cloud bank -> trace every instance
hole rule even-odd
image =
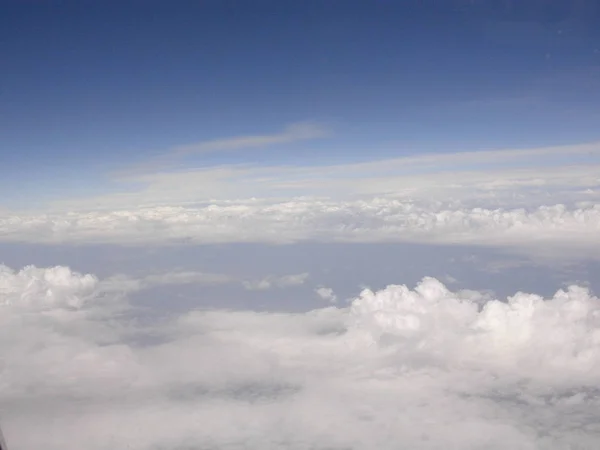
[[[197,310],[157,323],[140,322],[125,297],[102,290],[103,280],[62,267],[45,268],[29,267],[16,271],[4,266],[0,267],[0,413],[7,442],[13,449],[88,450],[115,448],[147,449],[236,448],[277,449],[448,449],[595,449],[600,438],[598,378],[600,374],[600,300],[583,287],[571,286],[549,298],[520,292],[504,300],[473,291],[451,291],[436,279],[426,277],[412,289],[403,285],[391,285],[377,292],[365,289],[345,307],[329,307],[304,313],[258,313],[249,311]]]
[[[158,245],[190,243],[203,244],[251,242],[270,243],[290,243],[306,241],[333,242],[404,242],[479,245],[561,253],[597,254],[600,247],[600,204],[593,202],[579,202],[573,205],[556,204],[531,208],[497,208],[467,207],[458,202],[423,202],[381,197],[363,200],[339,201],[323,199],[298,199],[287,201],[255,200],[232,202],[217,202],[195,207],[157,207],[128,210],[59,214],[18,214],[0,218],[0,241],[10,242],[69,243],[114,243],[128,245]]]

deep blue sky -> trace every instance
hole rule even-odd
[[[79,188],[111,168],[137,161],[171,146],[230,136],[275,133],[288,123],[308,120],[326,123],[336,132],[332,138],[274,148],[206,157],[204,162],[241,161],[312,163],[385,157],[417,152],[577,143],[600,139],[600,6],[596,0],[517,0],[298,1],[51,1],[3,0],[0,4],[0,174],[4,188],[17,180],[51,186],[51,180]]]

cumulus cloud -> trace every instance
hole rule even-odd
[[[0,241],[10,241],[55,243],[75,243],[79,242],[114,243],[129,245],[158,244],[257,242],[268,243],[289,243],[305,241],[336,242],[408,242],[450,244],[465,244],[545,251],[551,254],[585,253],[592,257],[598,254],[600,225],[600,203],[582,202],[571,206],[560,204],[530,208],[471,208],[456,204],[414,201],[382,197],[345,201],[321,199],[297,199],[282,202],[263,200],[232,202],[218,202],[196,207],[161,207],[105,212],[31,215],[23,214],[0,218]]]
[[[0,304],[17,308],[25,308],[29,310],[40,310],[62,308],[79,308],[85,302],[94,296],[98,281],[96,277],[88,274],[82,275],[73,272],[67,267],[55,267],[47,269],[41,269],[34,266],[28,266],[17,272],[4,265],[0,265]]]
[[[329,302],[334,303],[338,302],[337,301],[337,297],[334,292],[333,289],[326,287],[322,286],[315,289],[315,293],[322,299]]]
[[[137,320],[125,297],[102,292],[103,280],[62,267],[13,270],[3,266],[0,274],[0,410],[5,436],[11,448],[65,450],[120,448],[147,449],[217,448],[298,449],[437,449],[448,448],[475,449],[593,449],[598,446],[600,398],[596,384],[600,373],[600,300],[583,287],[572,285],[549,298],[519,292],[504,300],[474,291],[451,291],[438,280],[426,277],[412,289],[404,285],[391,285],[379,291],[363,290],[346,308],[328,307],[304,313],[260,313],[248,311],[191,311],[165,321],[150,324]]]

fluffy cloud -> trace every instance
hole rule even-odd
[[[125,298],[102,290],[103,280],[60,267],[46,269],[29,267],[17,272],[3,266],[0,274],[0,410],[6,439],[14,449],[182,449],[186,448],[395,449],[399,447],[422,449],[532,449],[596,448],[600,433],[597,423],[600,406],[597,383],[600,372],[600,300],[583,287],[571,286],[546,299],[534,294],[518,293],[502,301],[474,291],[453,292],[436,279],[426,277],[413,289],[396,284],[379,291],[364,290],[345,308],[329,307],[304,313],[258,313],[247,311],[192,311],[156,324],[139,321]]]
[[[67,267],[55,267],[47,269],[41,269],[34,266],[28,266],[17,272],[4,265],[0,265],[0,303],[15,308],[24,308],[28,310],[50,310],[60,308],[78,308],[86,301],[93,298],[99,279],[91,275],[82,275],[73,272]]]
[[[427,203],[383,197],[364,200],[344,201],[303,199],[281,202],[261,200],[233,202],[219,202],[197,207],[160,207],[106,212],[30,215],[14,215],[0,218],[0,239],[6,241],[22,241],[52,243],[73,242],[118,243],[129,245],[153,243],[158,244],[248,242],[288,243],[308,240],[346,242],[409,242],[482,245],[502,247],[549,249],[556,254],[557,248],[598,255],[600,227],[600,203],[583,202],[570,206],[559,204],[534,208],[493,209],[438,202]]]
[[[328,301],[332,303],[336,303],[337,301],[337,297],[334,292],[333,289],[321,286],[316,289],[315,288],[315,293],[322,299]]]

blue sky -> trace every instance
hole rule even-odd
[[[201,165],[241,162],[307,164],[323,164],[382,158],[416,153],[575,144],[600,139],[600,15],[593,2],[541,2],[539,9],[516,2],[457,1],[440,4],[432,2],[311,1],[301,2],[245,1],[171,2],[104,1],[100,2],[2,2],[0,18],[0,49],[2,56],[0,117],[1,173],[5,190],[13,185],[24,199],[38,191],[93,190],[103,188],[105,173],[175,147],[213,139],[276,133],[290,123],[310,121],[329,127],[330,137],[238,152],[206,155],[188,162]]]

